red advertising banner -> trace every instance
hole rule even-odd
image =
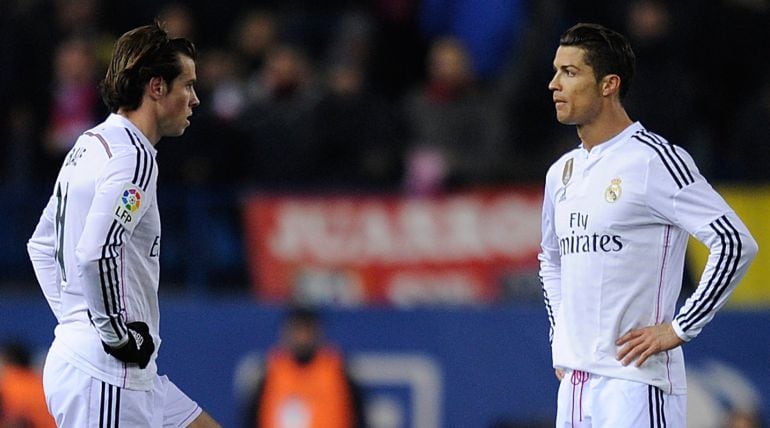
[[[296,299],[320,303],[408,305],[426,303],[474,304],[494,302],[501,296],[504,278],[520,273],[536,271],[540,234],[540,215],[542,192],[526,189],[501,191],[479,191],[426,199],[415,199],[403,197],[335,196],[312,197],[255,195],[247,201],[245,209],[246,242],[250,271],[256,293],[262,300],[279,302]]]

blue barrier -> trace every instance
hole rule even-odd
[[[399,427],[487,427],[504,420],[527,424],[548,423],[553,420],[557,385],[551,368],[545,316],[542,308],[538,307],[515,307],[395,310],[383,308],[324,310],[323,315],[328,338],[342,349],[350,359],[353,372],[361,379],[365,399],[370,408],[384,409],[398,415]],[[188,300],[166,297],[161,303],[163,343],[159,359],[159,368],[227,427],[239,426],[241,405],[236,387],[236,370],[251,356],[261,356],[276,341],[282,313],[282,308],[256,305],[247,297],[237,300]],[[770,312],[722,312],[698,339],[684,347],[691,371],[715,361],[724,363],[751,381],[761,397],[770,397]],[[42,298],[0,296],[0,340],[19,336],[36,349],[45,350],[52,337],[53,320]],[[760,409],[765,417],[770,413],[767,400],[761,400]]]

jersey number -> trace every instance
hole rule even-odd
[[[62,190],[61,183],[58,183],[56,192],[57,204],[55,222],[56,241],[55,250],[55,257],[59,265],[63,281],[66,281],[66,276],[63,253],[64,251],[64,229],[67,199],[67,191],[66,187],[63,195]]]

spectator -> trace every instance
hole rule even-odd
[[[314,116],[314,143],[319,169],[316,176],[322,183],[339,187],[384,190],[397,186],[400,173],[400,126],[388,103],[367,86],[362,68],[355,61],[342,61],[331,65],[327,75],[326,91],[319,103]]]
[[[80,134],[94,125],[105,114],[98,92],[98,78],[93,47],[86,39],[79,37],[73,37],[60,44],[57,48],[54,65],[54,80],[53,97],[48,127],[46,134],[46,147],[48,156],[52,161],[52,170],[70,149]]]
[[[162,22],[165,29],[171,38],[185,38],[195,42],[196,24],[193,12],[190,8],[181,3],[170,3],[160,11],[158,19]]]
[[[468,59],[476,76],[483,81],[495,78],[502,69],[508,55],[517,49],[519,40],[526,25],[527,11],[527,2],[521,0],[489,1],[481,2],[473,0],[423,0],[420,4],[420,21],[422,32],[430,38],[434,38],[449,34],[462,41],[468,52]]]
[[[246,80],[257,78],[264,64],[268,52],[277,42],[279,27],[278,19],[272,12],[265,10],[249,10],[235,21],[235,30],[232,36],[233,53],[236,60],[244,70]]]
[[[297,308],[290,311],[285,319],[281,334],[281,341],[268,355],[263,376],[256,388],[244,421],[244,427],[275,428],[293,426],[316,428],[349,428],[366,426],[358,388],[346,371],[343,356],[331,345],[324,341],[321,320],[316,312],[303,308]]]
[[[55,421],[48,412],[43,389],[42,377],[40,371],[32,365],[30,353],[26,346],[17,342],[11,342],[4,345],[0,357],[0,426],[15,428],[56,428]]]
[[[770,179],[770,145],[764,143],[770,140],[770,79],[765,78],[765,82],[757,92],[755,97],[739,109],[735,127],[731,134],[730,144],[726,144],[730,149],[725,154],[722,172],[726,178],[737,180],[765,181]]]
[[[427,68],[428,76],[421,86],[406,97],[404,105],[404,113],[407,119],[408,144],[404,185],[407,193],[420,195],[431,194],[445,190],[450,186],[474,184],[480,182],[489,171],[490,161],[497,134],[493,114],[483,95],[477,87],[466,49],[459,40],[452,38],[440,38],[432,43]]]
[[[318,98],[311,66],[304,54],[297,46],[282,44],[270,50],[256,85],[247,88],[249,99],[239,120],[239,128],[248,147],[244,151],[250,163],[249,168],[253,182],[258,185],[293,186],[310,184],[315,164],[312,154],[312,139],[310,123]]]
[[[693,109],[694,101],[693,74],[686,64],[686,57],[682,56],[684,40],[674,34],[674,29],[681,25],[673,5],[660,0],[632,0],[627,6],[625,27],[638,61],[633,86],[626,100],[629,112],[635,116],[644,117],[644,123],[652,129],[657,129],[673,143],[682,146],[692,153],[702,170],[708,170],[710,165],[708,141],[702,141],[705,126],[700,122]],[[661,82],[666,82],[666,90],[660,90]]]

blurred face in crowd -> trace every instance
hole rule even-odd
[[[557,119],[560,123],[570,125],[583,125],[591,123],[600,113],[602,105],[602,97],[601,82],[597,82],[593,68],[585,62],[585,52],[582,48],[571,46],[561,46],[557,49],[553,63],[554,69],[554,75],[548,86],[551,92],[555,106]]]
[[[190,124],[189,119],[193,112],[193,108],[197,107],[200,103],[195,90],[194,85],[196,81],[196,71],[194,59],[180,54],[179,59],[182,71],[171,83],[165,85],[162,98],[159,103],[159,123],[158,125],[161,136],[180,136]]]
[[[285,328],[283,340],[285,345],[291,352],[297,362],[301,364],[307,364],[314,356],[320,341],[321,332],[319,327],[316,323],[303,320],[291,320]]]
[[[471,68],[469,60],[465,50],[459,42],[453,39],[441,39],[432,47],[429,60],[429,72],[433,81],[440,83],[449,87],[455,87],[464,85],[471,80]]]

